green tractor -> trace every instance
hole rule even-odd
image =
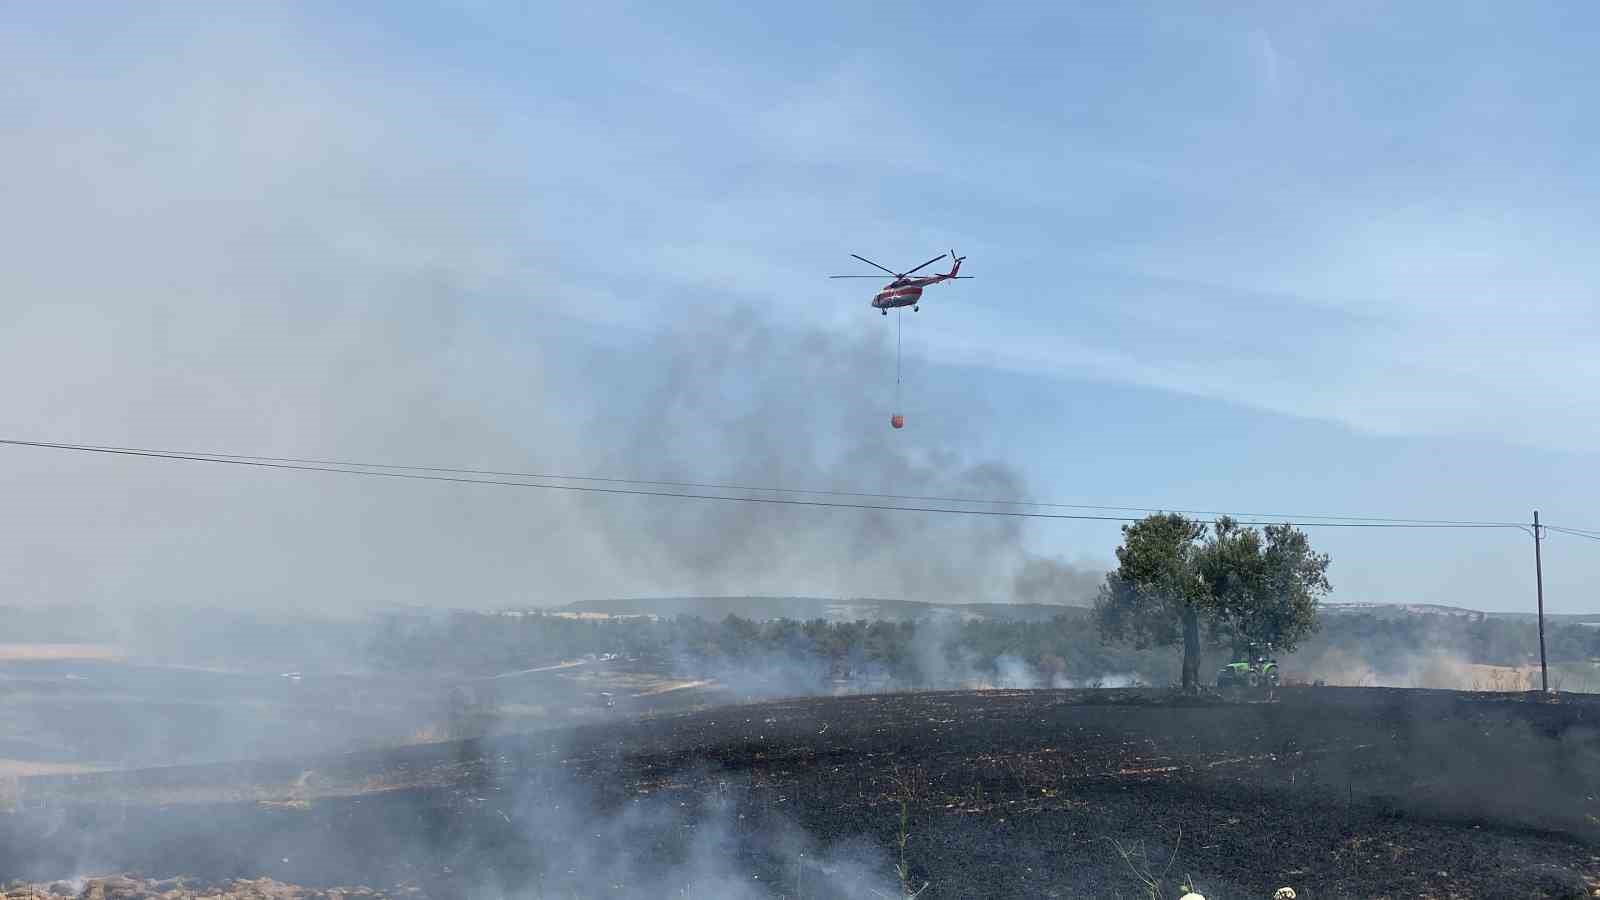
[[[1278,662],[1271,656],[1271,645],[1251,645],[1241,651],[1236,652],[1233,660],[1221,668],[1218,674],[1217,685],[1220,690],[1240,689],[1273,691],[1278,687],[1280,680]]]

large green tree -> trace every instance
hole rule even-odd
[[[1264,533],[1224,518],[1210,525],[1175,513],[1153,515],[1123,528],[1123,542],[1116,552],[1119,567],[1108,575],[1095,604],[1095,619],[1103,638],[1131,642],[1141,648],[1183,644],[1182,685],[1187,691],[1198,688],[1202,628],[1218,641],[1270,643],[1288,651],[1316,628],[1316,603],[1329,587],[1326,575],[1328,556],[1314,553],[1305,535],[1289,525],[1267,526]]]
[[[1314,552],[1305,533],[1286,524],[1266,526],[1261,532],[1241,527],[1225,517],[1213,525],[1213,538],[1201,560],[1221,612],[1214,620],[1214,635],[1231,640],[1236,650],[1251,644],[1268,644],[1288,653],[1318,628],[1317,602],[1331,589],[1326,574],[1330,557]]]

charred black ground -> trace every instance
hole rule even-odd
[[[1600,704],[1575,695],[1544,699],[1409,690],[1285,688],[1277,702],[1224,702],[1149,691],[985,691],[823,698],[736,706],[544,733],[321,759],[23,780],[15,811],[0,818],[0,874],[35,881],[122,870],[213,879],[265,876],[306,885],[417,886],[430,895],[693,895],[706,857],[747,881],[747,892],[792,896],[861,895],[895,881],[901,834],[912,886],[931,885],[923,896],[1134,896],[1140,872],[1162,879],[1168,896],[1186,878],[1209,897],[1267,897],[1286,884],[1303,897],[1585,897],[1599,870]]]

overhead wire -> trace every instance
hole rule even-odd
[[[1138,521],[1129,516],[1034,512],[1002,509],[975,509],[750,496],[600,486],[593,484],[556,484],[506,479],[506,476],[577,480],[588,476],[535,475],[440,467],[401,467],[392,465],[229,454],[198,453],[144,448],[1,439],[0,445],[120,456],[208,463],[290,471],[303,471],[461,484],[473,484],[594,494],[640,496],[720,502],[753,503],[799,507],[930,513],[1036,519],[1121,522]],[[1260,516],[1241,514],[1233,517],[1242,525],[1295,524],[1308,527],[1444,529],[1527,528],[1520,523],[1429,520],[1380,519],[1373,517]],[[743,490],[747,489],[701,483],[684,483],[711,489]],[[893,500],[895,495],[860,495]],[[1111,508],[1107,511],[1143,511],[1132,508]],[[664,482],[630,482],[641,484],[668,485]],[[949,502],[981,503],[986,501],[954,500]]]
[[[1593,533],[1580,529],[1576,529],[1546,524],[1541,524],[1541,529],[1574,537],[1594,541],[1600,541],[1600,534]]]
[[[263,462],[346,469],[370,469],[561,481],[575,481],[655,487],[692,488],[704,490],[743,491],[931,503],[979,504],[1111,512],[1164,513],[1305,522],[1313,521],[1473,527],[1527,527],[1525,523],[1493,521],[1249,512],[1233,512],[1199,509],[1079,504],[1028,500],[810,489],[699,481],[633,479],[582,474],[542,473],[511,470],[363,462],[322,458],[275,456],[202,451],[143,448],[126,446],[0,439],[1,445],[144,455],[159,454],[170,457]]]

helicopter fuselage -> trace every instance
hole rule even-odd
[[[889,283],[875,295],[871,303],[872,307],[884,310],[909,306],[915,307],[919,304],[924,288],[952,278],[954,273],[922,277],[898,279]]]
[[[916,284],[903,284],[899,282],[894,282],[882,289],[871,301],[873,308],[886,309],[917,305],[922,294],[924,285]]]
[[[971,277],[958,275],[963,257],[956,257],[953,249],[949,255],[953,261],[950,273],[913,277],[913,273],[943,258],[943,253],[904,273],[896,273],[890,269],[856,254],[850,254],[894,276],[893,280],[874,295],[870,305],[887,315],[888,309],[910,306],[916,311],[924,289],[928,286],[961,277]],[[834,275],[829,278],[861,278],[872,276],[854,275]]]

